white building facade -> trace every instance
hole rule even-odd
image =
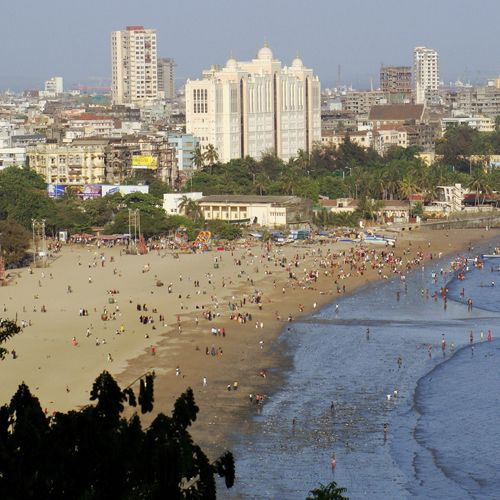
[[[215,66],[203,72],[203,79],[187,81],[186,88],[186,131],[198,137],[203,151],[211,143],[216,149],[222,162],[247,156],[259,159],[265,152],[272,152],[284,160],[294,157],[299,149],[311,151],[313,144],[321,141],[321,119],[320,82],[311,69],[306,68],[297,56],[290,67],[283,67],[280,61],[274,58],[271,50],[266,44],[259,51],[256,58],[250,61],[240,61],[230,58],[222,70]]]
[[[135,104],[140,105],[157,99],[158,98],[156,29],[146,29],[142,26],[128,26],[125,30],[113,31],[111,36],[112,84],[112,96],[114,104]]]
[[[51,78],[44,83],[44,87],[43,96],[52,97],[56,96],[64,92],[64,88],[63,77],[57,76]]]
[[[439,57],[436,50],[424,47],[416,47],[414,50],[414,78],[415,104],[425,104],[430,102],[437,97],[439,84]]]

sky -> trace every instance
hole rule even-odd
[[[440,53],[440,77],[446,82],[457,80],[483,81],[500,74],[499,28],[500,14],[500,0],[197,0],[0,0],[0,90],[38,88],[51,76],[64,76],[66,89],[78,83],[108,84],[110,76],[110,33],[131,24],[157,29],[158,56],[175,58],[179,85],[188,78],[199,78],[203,69],[215,63],[223,65],[231,53],[238,60],[251,60],[266,39],[276,58],[287,64],[299,53],[304,63],[318,74],[324,87],[336,85],[339,64],[342,84],[368,89],[372,77],[374,86],[378,87],[380,65],[411,65],[413,48],[420,45],[434,48]]]

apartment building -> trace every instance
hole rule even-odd
[[[102,140],[82,145],[39,144],[27,147],[27,165],[37,173],[43,176],[47,184],[63,184],[70,185],[93,184],[100,184],[105,182],[105,148],[107,141]]]
[[[146,29],[142,26],[129,26],[124,30],[112,32],[111,39],[112,83],[112,99],[114,104],[133,104],[140,105],[157,99],[158,95],[157,53],[156,36],[156,29]]]
[[[437,98],[439,85],[439,57],[436,50],[424,47],[416,47],[414,50],[414,82],[415,104],[429,104]]]
[[[359,116],[368,116],[371,108],[375,105],[382,105],[388,103],[387,93],[380,91],[353,91],[341,96],[342,110],[343,112],[353,114]]]
[[[158,93],[159,97],[167,99],[175,99],[175,82],[176,70],[175,72],[176,64],[173,58],[159,58],[157,65]]]
[[[271,49],[265,44],[252,61],[240,61],[230,58],[223,69],[215,66],[203,73],[203,79],[187,81],[186,88],[186,131],[197,137],[203,150],[210,144],[215,147],[221,161],[226,162],[232,159],[250,156],[259,159],[263,153],[272,151],[279,157],[286,160],[296,155],[298,150],[311,151],[313,144],[321,139],[321,121],[320,82],[311,69],[306,68],[300,58],[295,58],[289,68],[273,57]]]
[[[476,115],[484,115],[493,118],[500,115],[500,84],[498,85],[491,85],[479,87],[468,87],[460,89],[457,93],[456,97],[455,108],[467,115],[473,116]]]
[[[391,103],[404,102],[410,102],[412,94],[412,74],[411,67],[407,66],[381,66],[380,73],[380,90],[387,95],[389,100]]]

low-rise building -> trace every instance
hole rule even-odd
[[[21,167],[25,165],[26,159],[26,147],[7,147],[5,148],[0,148],[0,170],[12,166],[16,166]]]
[[[465,125],[469,127],[477,130],[480,132],[495,132],[495,120],[491,117],[477,115],[475,116],[457,116],[442,118],[441,123],[442,131],[443,135],[447,129]]]
[[[378,221],[398,223],[405,223],[409,222],[410,216],[410,202],[403,200],[381,200],[382,204],[381,208],[377,212]],[[354,213],[358,208],[358,200],[351,198],[339,198],[334,200],[320,200],[319,205],[323,208],[333,213]]]
[[[322,130],[321,144],[327,146],[333,146],[337,148],[346,141],[347,136],[351,142],[361,147],[365,148],[369,148],[373,146],[373,134],[370,130],[364,131],[358,131],[345,133],[335,132],[332,130]]]
[[[83,137],[94,137],[98,136],[103,137],[110,137],[114,126],[114,122],[112,118],[107,116],[101,116],[90,113],[84,113],[70,120],[69,121],[69,128],[78,131],[83,131]]]
[[[436,203],[438,204],[445,205],[450,212],[454,212],[462,210],[465,195],[468,191],[464,189],[460,183],[449,186],[444,186],[444,185],[436,187],[437,197]]]
[[[424,114],[424,104],[392,104],[390,105],[376,105],[371,108],[368,119],[371,122],[374,129],[386,125],[409,125],[418,124],[422,122]]]
[[[312,217],[312,201],[294,196],[269,196],[247,195],[213,195],[204,197],[199,201],[205,220],[219,220],[236,223],[256,224],[265,227],[275,228],[288,226],[310,221]]]
[[[357,209],[357,201],[353,198],[338,198],[336,199],[320,199],[318,203],[321,208],[325,210],[329,211],[333,213],[354,213]]]
[[[392,127],[382,127],[373,132],[373,148],[383,157],[390,147],[397,146],[403,148],[408,148],[408,135],[405,127]]]

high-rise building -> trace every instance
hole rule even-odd
[[[112,32],[111,42],[112,54],[112,96],[114,104],[136,104],[140,105],[154,100],[158,98],[157,73],[157,54],[156,33],[155,29],[146,29],[142,26],[129,26],[124,30]]]
[[[439,83],[439,57],[436,50],[424,47],[416,47],[414,50],[414,65],[415,103],[420,104],[424,104],[429,103],[437,96]]]
[[[175,70],[176,64],[173,58],[159,58],[158,61],[157,77],[158,81],[158,92],[160,96],[169,99],[173,99],[175,96]]]
[[[187,81],[186,88],[186,131],[199,138],[202,150],[212,143],[217,151],[220,160],[226,162],[232,159],[250,156],[259,159],[263,153],[270,152],[285,160],[295,156],[298,150],[311,151],[313,144],[321,141],[320,82],[311,69],[306,68],[297,56],[289,67],[283,67],[280,61],[274,58],[271,50],[266,43],[259,51],[255,59],[248,61],[240,61],[230,58],[221,70],[217,65],[203,72],[203,79]]]
[[[398,101],[403,102],[410,99],[412,92],[411,67],[407,66],[382,66],[380,70],[380,90],[388,95],[390,101],[394,103]]]

